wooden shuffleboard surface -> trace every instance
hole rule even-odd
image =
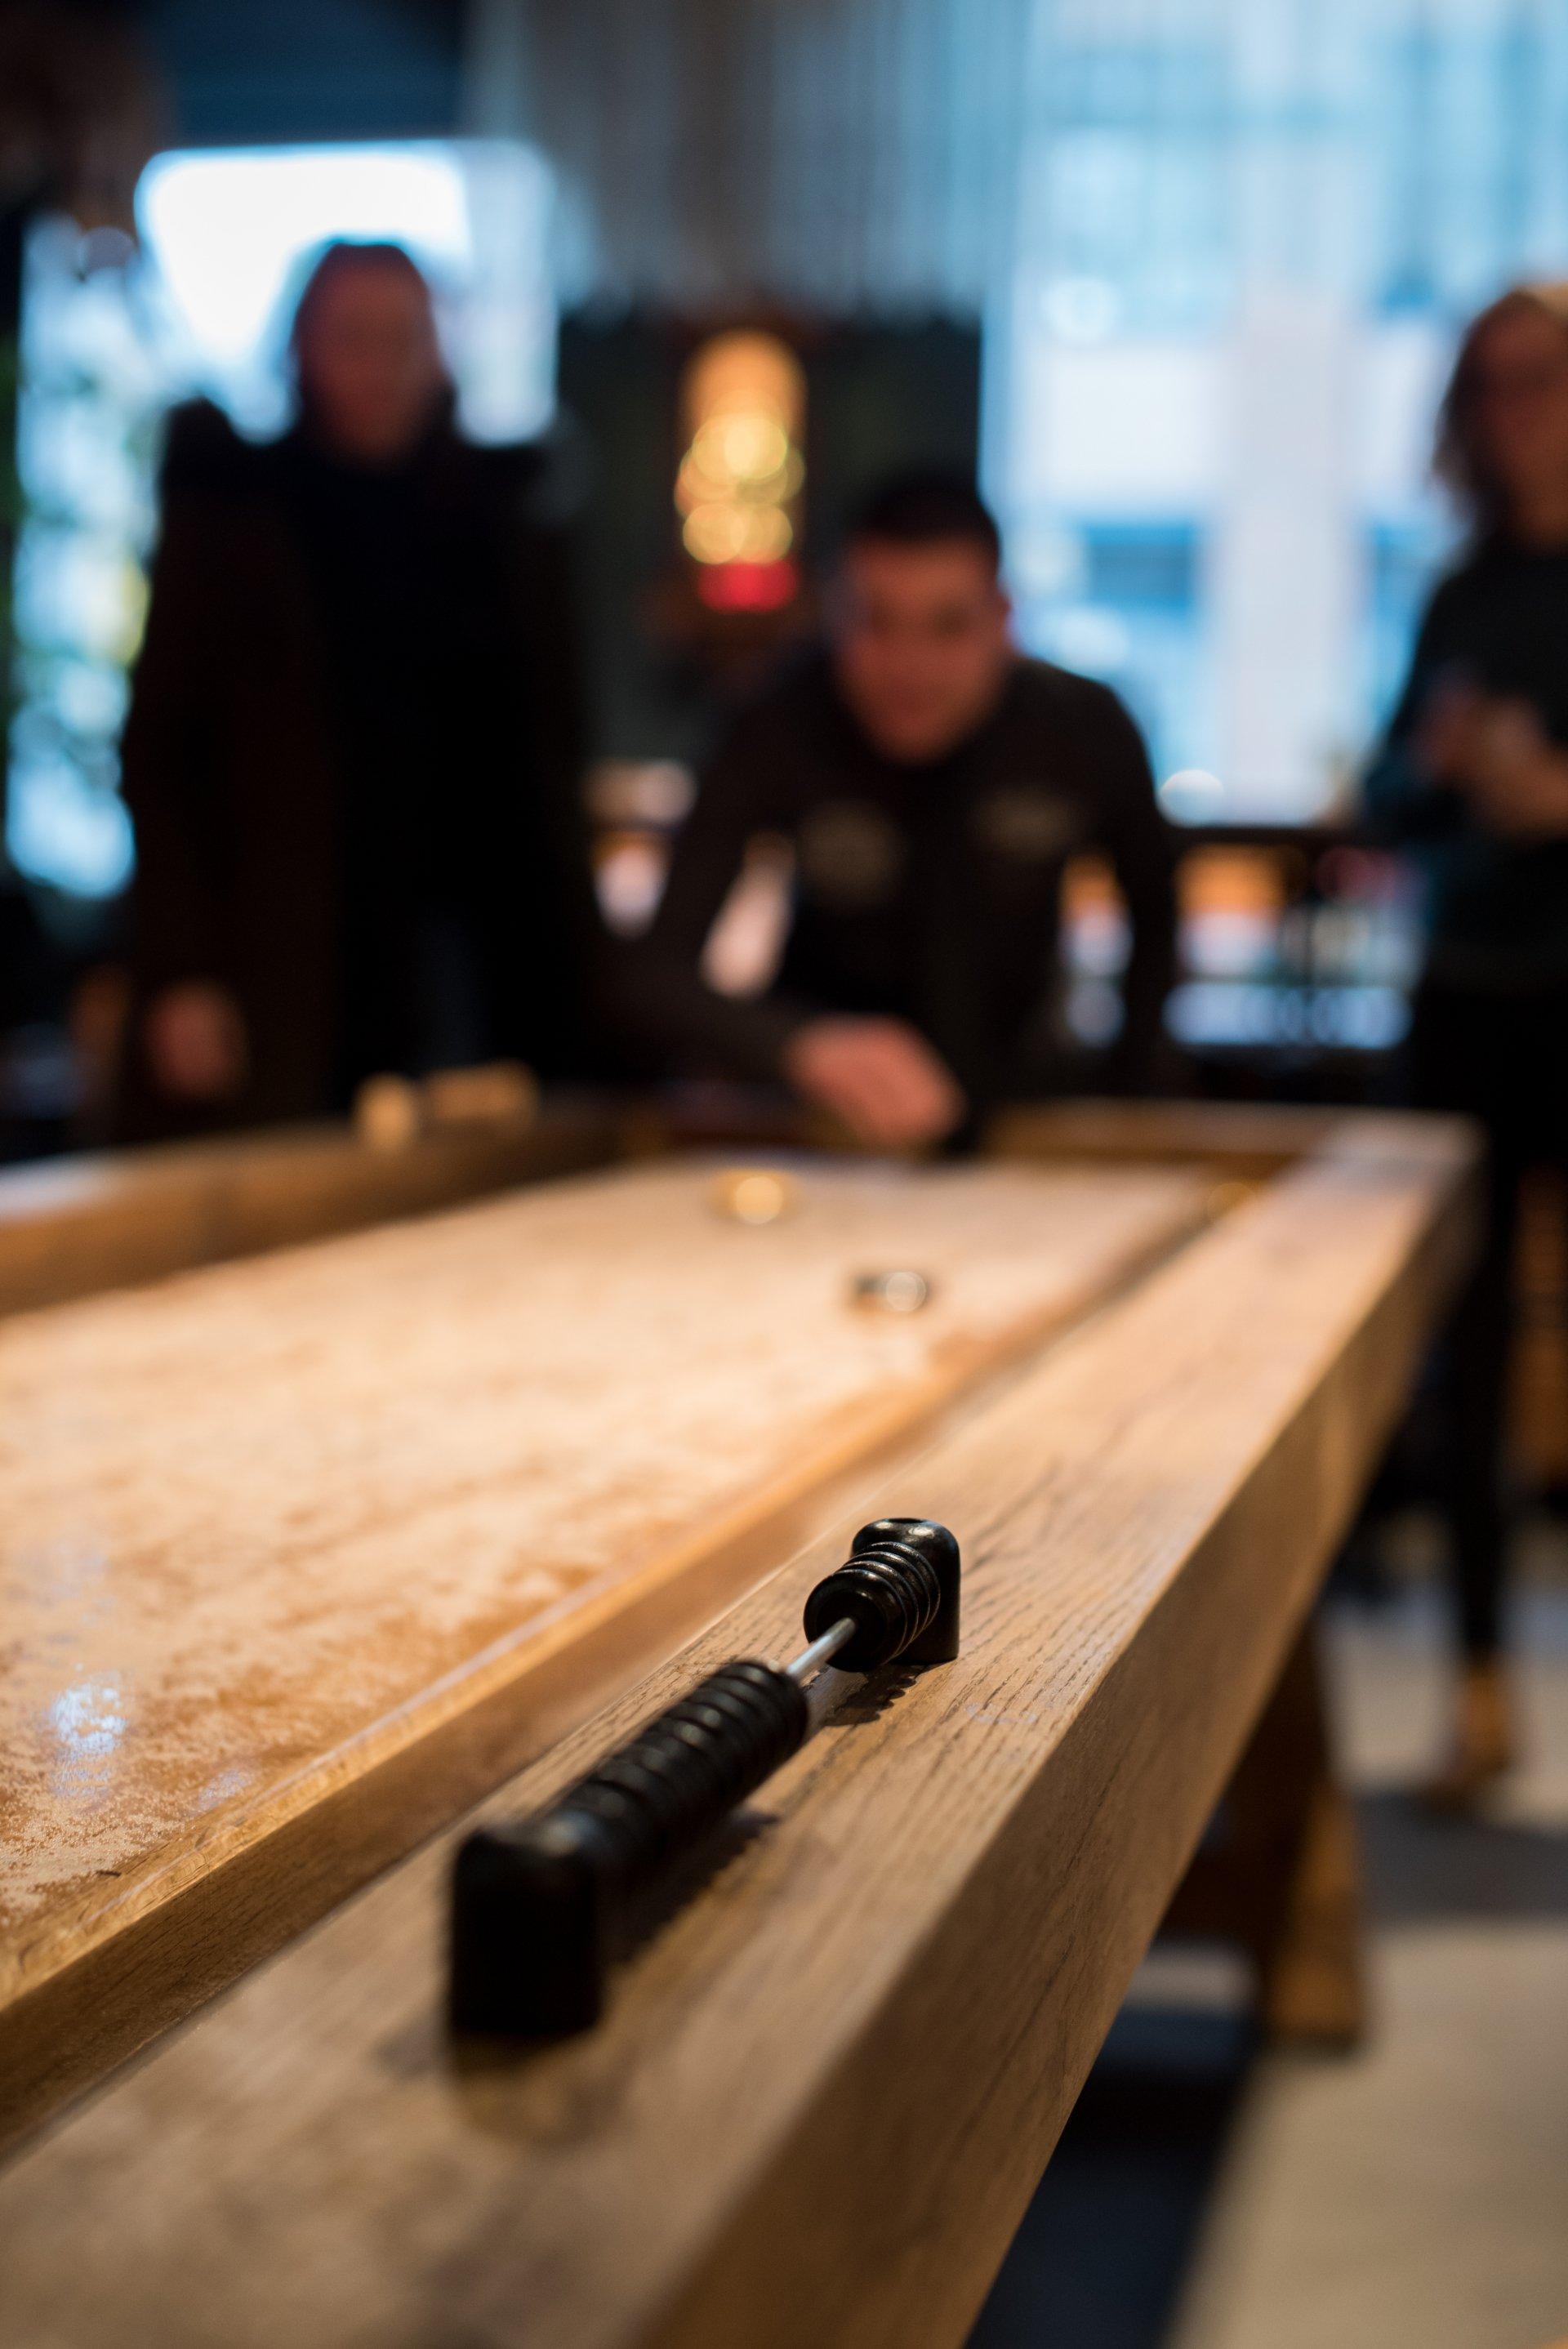
[[[962,1655],[924,1673],[833,1679],[824,1728],[762,1791],[747,1836],[619,1978],[608,2019],[586,2039],[531,2054],[455,2044],[442,2029],[442,1906],[450,1835],[369,1887],[0,2173],[0,2332],[19,2349],[957,2349],[1125,1989],[1291,1649],[1469,1244],[1469,1144],[1458,1128],[1346,1120],[1325,1143],[857,1491],[771,1581],[503,1791],[492,1812],[538,1805],[723,1655],[789,1652],[802,1597],[863,1515],[932,1514],[958,1530],[966,1552]],[[995,1225],[971,1213],[965,1259]],[[995,1214],[1027,1196],[996,1177]]]
[[[594,1105],[551,1103],[534,1119],[449,1125],[413,1136],[401,1148],[375,1148],[346,1123],[298,1127],[108,1153],[80,1154],[0,1171],[0,1316],[24,1311],[407,1216],[425,1213],[526,1181],[573,1174],[607,1162],[618,1151],[614,1120]]]
[[[981,1166],[918,1173],[802,1164],[793,1214],[752,1229],[715,1212],[712,1166],[680,1163],[627,1169],[30,1317],[0,1327],[0,1547],[5,1655],[0,1688],[0,2115],[17,2127],[146,2038],[458,1809],[778,1562],[763,1545],[826,1479],[914,1426],[991,1367],[1063,1326],[1203,1221],[1207,1185],[1192,1173]],[[854,1306],[855,1275],[905,1265],[929,1277],[931,1303],[904,1319]]]

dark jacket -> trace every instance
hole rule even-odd
[[[1175,910],[1171,836],[1157,808],[1147,754],[1134,723],[1109,688],[1040,661],[1018,659],[992,716],[950,756],[924,767],[882,760],[861,735],[836,691],[829,658],[820,652],[797,667],[738,721],[706,775],[646,947],[641,1018],[688,1058],[754,1078],[775,1077],[785,1044],[801,1023],[822,1011],[896,1016],[914,1025],[942,1054],[976,1105],[1063,1087],[1083,1071],[1062,1025],[1059,905],[1064,865],[1074,854],[1098,851],[1109,860],[1128,904],[1133,930],[1121,1042],[1095,1081],[1143,1082],[1154,1060],[1173,960]],[[781,835],[794,852],[791,926],[778,981],[760,999],[723,999],[698,976],[704,942],[755,836]]]
[[[470,447],[446,429],[431,437],[397,493],[411,526],[395,534],[416,605],[432,564],[442,573],[427,613],[406,631],[354,637],[361,604],[398,620],[404,607],[372,568],[361,598],[349,556],[344,569],[329,481],[299,434],[261,448],[242,442],[215,409],[200,403],[171,419],[148,623],[123,742],[124,789],[137,831],[133,961],[137,1003],[181,978],[219,980],[239,999],[249,1033],[251,1081],[224,1118],[240,1124],[325,1112],[397,1041],[397,1022],[374,1038],[354,1032],[355,957],[375,923],[391,990],[417,998],[418,977],[398,968],[399,924],[415,925],[431,891],[461,938],[482,1008],[483,1047],[556,1074],[582,1066],[599,941],[579,796],[583,750],[563,530],[550,510],[549,469],[537,450]],[[133,1040],[122,1123],[132,1135],[202,1123],[155,1101]],[[444,668],[426,675],[426,637],[442,636]],[[397,843],[388,850],[377,794],[385,788]],[[448,614],[446,602],[472,594],[473,616]],[[449,754],[437,733],[450,710]]]

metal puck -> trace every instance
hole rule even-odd
[[[923,1309],[931,1298],[931,1284],[923,1274],[913,1268],[901,1268],[856,1275],[851,1287],[851,1299],[857,1307],[900,1315],[911,1315]]]
[[[789,1176],[770,1169],[738,1168],[727,1170],[716,1179],[711,1195],[715,1211],[730,1219],[749,1226],[764,1226],[779,1220],[790,1213],[797,1202],[797,1186]]]

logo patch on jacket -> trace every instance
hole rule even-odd
[[[801,884],[820,902],[837,908],[859,909],[884,903],[893,895],[902,879],[908,854],[907,838],[892,818],[871,802],[830,802],[807,813],[797,835],[798,871]]]
[[[1024,783],[999,788],[981,797],[972,812],[971,823],[979,844],[991,854],[1019,864],[1040,865],[1062,858],[1078,843],[1084,830],[1081,812],[1073,801],[1042,785]]]

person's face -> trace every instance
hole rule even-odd
[[[1476,356],[1472,391],[1475,432],[1482,463],[1507,500],[1532,499],[1543,492],[1568,488],[1568,331],[1548,316],[1522,306],[1500,316],[1485,329]]]
[[[343,274],[317,295],[299,351],[300,374],[308,389],[318,429],[333,448],[349,458],[369,464],[393,462],[412,450],[432,419],[445,379],[429,296],[422,284],[404,270],[369,265]]]
[[[943,757],[984,721],[999,699],[1013,657],[1007,601],[981,547],[956,537],[913,546],[865,539],[848,547],[830,606],[830,645],[840,689],[851,712],[873,746],[888,759],[913,764]]]

